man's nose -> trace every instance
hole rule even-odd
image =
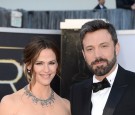
[[[100,49],[98,48],[96,49],[95,49],[94,53],[96,58],[98,58],[102,56],[102,53]]]

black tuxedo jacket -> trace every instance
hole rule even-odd
[[[104,8],[101,8],[99,4],[93,9],[108,9],[104,6],[102,7]]]
[[[103,115],[135,115],[135,73],[128,71],[124,69],[120,66],[118,68],[118,73],[117,71],[116,77],[113,84],[111,91],[108,98],[107,102],[103,111]],[[71,89],[70,102],[71,100],[71,107],[72,115],[91,115],[91,107],[92,109],[91,99],[92,85],[91,87],[92,81],[92,79],[87,79],[89,80],[86,80],[81,83],[74,84]]]
[[[131,9],[131,4],[132,6],[135,2],[135,0],[116,0],[116,7],[119,8],[127,9]]]

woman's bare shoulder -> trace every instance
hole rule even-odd
[[[71,115],[71,110],[70,101],[68,99],[64,98],[62,98],[65,105],[67,109],[69,115]]]
[[[58,95],[57,95],[60,100],[61,104],[63,103],[66,108],[70,110],[70,101],[69,100]]]
[[[13,101],[13,95],[11,94],[9,95],[7,95],[2,98],[0,105],[0,111],[1,115],[8,115],[10,113],[11,114],[12,113],[11,110],[12,108],[10,107],[12,107],[14,102]],[[7,112],[7,110],[8,110],[8,111]]]
[[[68,99],[64,98],[62,98],[65,103],[65,104],[70,105],[70,103]]]
[[[22,88],[21,90],[20,90],[16,92],[5,96],[1,99],[0,106],[0,115],[7,115],[14,114],[18,107],[18,103],[20,99],[20,98],[24,91],[23,90]]]
[[[57,96],[56,100],[58,100],[57,103],[61,109],[61,111],[65,111],[67,114],[65,115],[71,115],[70,102],[69,100],[60,96],[56,94],[56,98]],[[58,106],[57,105],[57,107],[58,107]]]
[[[0,111],[1,115],[7,115],[5,114],[8,113],[12,111],[15,105],[16,106],[17,105],[17,101],[19,100],[21,92],[23,91],[21,90],[20,90],[16,92],[5,96],[1,99],[0,106]],[[7,112],[7,110],[8,110],[8,111]],[[4,114],[2,114],[2,113],[3,113]]]
[[[14,95],[13,94],[9,94],[9,95],[4,96],[1,101],[1,105],[3,106],[7,105],[6,106],[12,103],[14,98]]]
[[[22,93],[22,91],[23,89],[20,90],[14,93],[4,96],[1,100],[1,104],[5,104],[3,105],[7,104],[10,104],[15,103],[18,98],[19,98]]]

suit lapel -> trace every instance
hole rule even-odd
[[[83,93],[83,98],[82,107],[82,111],[83,111],[82,115],[90,115],[91,113],[92,104],[91,103],[91,96],[92,88],[90,86],[92,85],[90,85],[92,82],[92,80],[90,80],[88,85],[87,83],[84,87],[84,89],[82,93]]]
[[[113,85],[109,96],[103,112],[103,115],[113,115],[115,109],[123,94],[128,85],[126,78],[124,74],[125,70],[124,72],[124,69],[119,66],[117,74]]]

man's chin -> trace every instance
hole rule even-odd
[[[106,65],[102,64],[98,64],[93,67],[94,70],[99,69],[104,69]]]

